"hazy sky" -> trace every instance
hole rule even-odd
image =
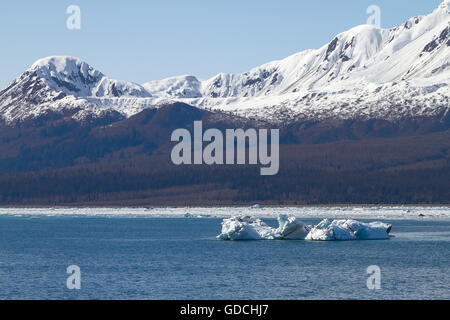
[[[110,1],[64,0],[43,0],[39,1],[9,0],[0,3],[0,88],[4,87],[39,58],[54,55],[69,55],[79,57],[112,78],[142,83],[175,75],[192,74],[202,78],[208,78],[220,72],[244,72],[255,66],[274,60],[281,59],[301,50],[320,47],[332,39],[337,34],[354,26],[367,23],[366,7],[375,4],[381,8],[381,26],[386,28],[401,24],[412,16],[428,14],[442,2],[441,0],[349,0],[342,1],[330,0],[311,1],[295,0],[192,0],[188,1],[168,0],[159,1],[145,0]],[[81,30],[70,30],[66,28],[67,7],[73,4],[81,7]]]

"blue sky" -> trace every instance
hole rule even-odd
[[[220,72],[244,72],[255,66],[274,60],[281,59],[301,50],[321,47],[337,34],[354,26],[366,23],[367,19],[366,8],[373,3],[381,8],[381,26],[385,28],[399,25],[412,16],[427,14],[439,5],[442,0],[347,0],[343,1],[327,0],[314,1],[292,0],[228,0],[224,1],[210,0],[193,0],[189,1],[167,0],[162,1],[142,0],[115,1],[57,0],[28,1],[27,0],[2,1],[0,13],[0,88],[4,87],[39,58],[54,55],[68,55],[80,57],[110,77],[140,83],[177,75],[192,74],[202,78],[208,78]],[[73,4],[81,8],[81,30],[70,30],[66,29],[67,7]]]

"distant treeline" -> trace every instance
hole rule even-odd
[[[0,203],[4,205],[11,204],[36,204],[49,205],[60,204],[75,205],[79,204],[120,205],[201,205],[259,203],[284,204],[331,204],[335,203],[382,204],[406,204],[410,203],[425,204],[450,203],[450,166],[443,167],[439,166],[422,168],[418,166],[411,168],[404,167],[369,170],[346,170],[332,169],[328,170],[306,169],[293,162],[283,163],[278,175],[267,177],[259,176],[259,166],[187,166],[177,167],[155,162],[148,162],[148,167],[138,162],[130,162],[121,166],[109,165],[98,165],[7,174],[0,176]]]

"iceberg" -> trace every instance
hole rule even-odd
[[[260,219],[248,216],[240,217],[232,217],[228,219],[224,219],[222,223],[222,233],[216,237],[222,240],[304,240],[308,234],[310,228],[301,221],[297,221],[294,216],[280,215],[278,217],[279,228],[272,228]]]
[[[261,220],[259,219],[248,216],[241,217],[232,217],[228,219],[224,219],[222,223],[222,229],[221,234],[217,236],[218,239],[225,240],[252,240],[273,239],[273,229]]]
[[[249,216],[245,216],[241,217],[237,216],[223,220],[221,234],[216,237],[221,240],[302,240],[325,241],[365,240],[390,239],[389,233],[392,227],[389,223],[377,222],[365,223],[350,219],[336,220],[325,219],[315,226],[309,226],[302,222],[297,220],[295,216],[290,216],[282,214],[278,216],[278,228],[271,227],[260,219]]]
[[[310,231],[311,227],[306,225],[302,222],[297,220],[295,216],[282,215],[278,215],[278,219],[279,226],[277,230],[276,228],[275,234],[276,239],[292,240],[302,240],[306,238]]]
[[[335,220],[325,219],[312,228],[306,238],[306,240],[332,241],[341,240],[366,240],[389,239],[389,233],[391,229],[391,225],[386,223],[380,222],[365,223],[350,219],[344,220]]]

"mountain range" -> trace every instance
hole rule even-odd
[[[0,116],[7,122],[35,117],[50,111],[69,112],[74,119],[82,120],[87,117],[101,117],[105,114],[116,113],[125,118],[132,116],[148,108],[153,108],[175,101],[210,110],[226,111],[243,117],[256,118],[279,123],[310,119],[322,120],[330,118],[347,119],[356,118],[367,119],[371,118],[393,120],[408,117],[444,115],[448,113],[450,72],[450,0],[445,0],[431,14],[412,18],[396,28],[382,29],[369,25],[362,25],[337,35],[333,40],[319,49],[300,52],[282,60],[268,63],[241,74],[229,74],[223,73],[203,81],[191,75],[182,76],[139,84],[111,79],[85,62],[77,58],[64,56],[45,58],[37,61],[17,79],[0,92]]]
[[[303,51],[281,60],[268,63],[241,74],[222,73],[206,80],[188,75],[138,84],[112,79],[79,58],[64,56],[41,58],[0,92],[0,205],[81,205],[208,205],[252,203],[289,204],[368,203],[450,203],[450,0],[444,0],[431,14],[412,18],[396,28],[382,29],[366,24],[339,34],[320,49]],[[255,166],[175,166],[170,162],[171,132],[179,127],[191,130],[195,120],[203,120],[203,128],[280,128],[280,171],[276,177],[260,177]]]

